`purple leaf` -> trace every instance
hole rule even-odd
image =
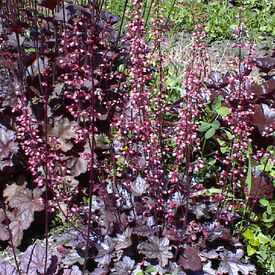
[[[211,71],[209,76],[208,78],[204,80],[204,82],[207,88],[218,90],[225,87],[229,84],[229,76],[228,72]]]
[[[232,252],[227,250],[223,252],[220,256],[222,260],[220,264],[218,269],[217,274],[225,274],[232,275],[241,274],[239,273],[246,275],[251,274],[251,272],[255,272],[256,271],[255,266],[250,264],[244,263],[241,262],[241,258],[242,258],[244,254],[243,250],[239,249],[237,249],[236,254],[232,253]]]
[[[275,118],[275,109],[270,107],[266,104],[255,105],[255,112],[251,117],[250,121],[252,125],[257,127],[260,133],[263,134],[263,133],[267,127],[268,127],[274,122]]]
[[[116,243],[115,248],[117,250],[123,249],[131,246],[132,245],[131,236],[133,229],[128,227],[127,228],[127,229],[122,232],[124,233],[120,234],[117,234],[117,236],[118,237],[114,238],[114,242]]]
[[[97,268],[90,274],[93,275],[105,275],[109,272],[108,271],[102,268]]]
[[[7,229],[7,226],[2,224],[2,222],[6,219],[5,214],[3,210],[4,209],[0,209],[0,240],[4,241],[8,240],[10,236],[9,237],[9,233]]]
[[[63,275],[81,275],[82,273],[78,266],[74,265],[69,269],[65,269],[64,268]]]
[[[47,271],[47,275],[56,275],[59,269],[58,264],[59,260],[57,256],[55,255],[53,255],[51,259],[51,263]]]
[[[23,211],[18,213],[17,218],[18,219],[22,221],[22,226],[23,230],[25,230],[29,228],[34,219],[34,213],[31,209],[27,209]]]
[[[232,236],[229,229],[224,227],[223,225],[219,225],[211,224],[205,228],[208,236],[208,237],[207,241],[211,243],[220,240],[224,241],[232,245],[234,245],[235,241],[236,241]]]
[[[39,244],[34,244],[28,247],[27,249],[21,258],[21,264],[20,266],[22,270],[25,274],[32,275],[36,275],[39,273],[44,274],[44,269],[46,253],[46,249],[43,247],[38,243]],[[48,250],[47,256],[47,260],[46,269],[48,269],[51,263],[51,255]]]
[[[54,19],[58,21],[63,21],[64,19],[64,22],[68,22],[72,17],[73,16],[73,12],[75,12],[74,8],[72,13],[72,10],[71,12],[68,5],[66,5],[64,10],[65,14],[63,14],[63,8],[59,10],[59,11],[54,14]]]
[[[22,59],[22,61],[25,67],[27,67],[31,66],[36,59],[37,57],[36,53],[32,53],[25,55]]]
[[[8,202],[12,199],[11,198],[15,196],[21,189],[25,189],[27,184],[27,182],[26,182],[22,185],[18,185],[15,183],[14,183],[10,185],[6,185],[8,186],[4,189],[3,193],[3,197],[7,199],[4,201]]]
[[[0,274],[3,275],[13,275],[13,274],[15,275],[16,273],[16,272],[15,268],[8,263],[9,262],[0,262]]]
[[[9,205],[10,207],[19,209],[21,211],[28,210],[32,210],[33,212],[38,211],[42,211],[44,208],[41,198],[42,190],[39,188],[35,188],[33,191],[27,188],[26,189],[20,190],[15,196],[10,199]]]
[[[106,11],[101,11],[100,14],[101,19],[102,19],[107,23],[112,25],[118,22],[120,19],[119,17],[112,14]]]
[[[115,246],[114,242],[113,242],[112,238],[107,235],[106,237],[105,235],[105,240],[101,244],[96,246],[98,253],[96,257],[95,256],[95,261],[99,263],[99,265],[104,267],[105,266],[109,265],[113,256],[114,253],[113,253]]]
[[[84,258],[80,255],[79,255],[77,251],[73,250],[70,251],[70,252],[66,254],[64,258],[62,259],[62,263],[65,265],[70,266],[76,263],[83,264],[84,262]]]
[[[15,132],[12,131],[1,125],[0,126],[0,160],[2,160],[5,158],[9,157],[10,154],[15,153],[18,151],[18,145],[16,141],[16,136]]]
[[[52,10],[56,8],[57,4],[59,1],[60,0],[44,0],[40,5],[44,7]]]
[[[272,180],[267,174],[260,170],[256,168],[253,168],[252,173],[252,181],[251,186],[250,195],[255,199],[263,198],[264,197],[271,200],[272,199],[273,199],[274,186]]]
[[[149,259],[157,259],[160,261],[160,265],[163,267],[167,265],[168,264],[168,260],[169,258],[173,258],[173,255],[171,251],[170,252],[170,247],[168,238],[165,237],[160,239],[155,236],[151,236],[148,238],[150,242],[144,242],[138,245],[138,250],[143,254]]]
[[[114,269],[112,269],[112,273],[113,275],[130,274],[134,267],[135,263],[136,262],[129,257],[128,256],[124,256],[122,260],[123,261],[116,262],[114,265]]]
[[[22,221],[18,219],[14,219],[9,225],[9,227],[12,233],[12,238],[13,244],[16,248],[17,247],[21,244],[21,241],[23,237],[23,228]]]
[[[265,57],[263,58],[257,58],[256,61],[256,65],[261,71],[265,73],[269,73],[271,70],[275,68],[275,58],[269,57]]]
[[[186,246],[184,250],[184,255],[182,256],[180,256],[179,263],[183,268],[187,270],[196,271],[201,270],[201,260],[199,256],[197,255],[200,253],[199,249],[194,247],[188,246]]]

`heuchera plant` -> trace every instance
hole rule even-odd
[[[214,71],[207,65],[208,56],[202,15],[193,14],[195,30],[193,37],[190,61],[177,83],[180,93],[176,101],[171,103],[173,87],[166,87],[168,66],[163,47],[165,43],[164,32],[169,22],[161,14],[162,1],[148,3],[142,0],[125,1],[123,18],[129,18],[124,31],[115,29],[114,25],[120,18],[104,10],[104,1],[91,1],[87,3],[69,4],[64,1],[45,0],[41,1],[1,1],[1,63],[14,85],[0,93],[0,161],[1,179],[0,240],[11,247],[15,265],[5,261],[0,262],[0,274],[101,274],[188,274],[193,271],[209,274],[255,274],[256,267],[243,259],[244,250],[228,226],[240,220],[239,233],[249,241],[248,255],[257,254],[257,245],[251,241],[251,235],[261,237],[262,228],[255,233],[251,222],[250,209],[262,216],[267,225],[270,221],[272,212],[273,186],[274,168],[268,162],[274,163],[274,79],[256,85],[249,75],[256,65],[265,73],[272,73],[274,57],[255,60],[253,56],[254,45],[243,41],[245,35],[240,13],[236,34],[238,55],[232,58],[232,68],[227,72]],[[24,231],[30,230],[43,209],[45,244],[36,242],[25,248]],[[57,216],[70,227],[68,231],[49,236],[49,224]],[[258,202],[267,209],[257,212]],[[20,258],[18,249],[24,251]]]

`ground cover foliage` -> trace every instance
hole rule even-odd
[[[147,274],[271,274],[275,272],[275,245],[274,234],[275,204],[274,195],[275,157],[274,130],[275,86],[274,73],[275,61],[274,48],[266,49],[268,55],[254,58],[255,44],[250,40],[244,24],[245,12],[240,8],[233,27],[234,50],[226,71],[217,71],[211,67],[207,50],[207,15],[200,7],[201,2],[193,1],[192,14],[193,37],[188,64],[183,68],[169,60],[165,33],[173,24],[172,12],[176,3],[171,2],[170,11],[165,11],[167,2],[135,0],[120,2],[123,13],[111,13],[109,2],[99,1],[73,3],[53,0],[31,1],[1,1],[1,59],[2,77],[10,84],[0,90],[0,179],[1,183],[0,234],[1,246],[9,254],[1,253],[0,274]],[[260,79],[255,80],[251,75],[256,70],[260,71]],[[256,1],[247,1],[256,6]],[[180,5],[188,7],[187,2]]]

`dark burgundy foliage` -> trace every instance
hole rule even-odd
[[[43,0],[40,5],[43,7],[47,8],[51,10],[54,10],[55,9],[57,5],[60,0]]]
[[[152,38],[151,44],[145,40],[145,32],[138,8],[129,15],[131,22],[122,38],[115,24],[120,21],[120,17],[100,9],[104,1],[90,1],[89,5],[69,4],[59,0],[45,0],[38,3],[31,1],[16,2],[18,10],[13,9],[8,12],[6,6],[1,3],[0,10],[4,17],[1,36],[1,55],[0,64],[10,84],[7,90],[0,91],[0,244],[4,246],[10,245],[15,255],[19,249],[23,253],[11,264],[5,261],[0,261],[0,274],[7,275],[16,274],[79,275],[86,269],[92,275],[125,275],[154,264],[166,274],[178,269],[179,274],[230,274],[236,270],[245,274],[255,271],[255,267],[246,263],[236,238],[231,234],[230,225],[240,217],[232,206],[230,210],[223,206],[228,182],[233,176],[228,173],[230,163],[225,163],[218,144],[218,136],[225,144],[229,139],[228,131],[243,121],[233,120],[239,106],[245,111],[246,97],[240,93],[245,90],[255,105],[255,113],[242,117],[247,125],[256,128],[250,138],[267,139],[267,132],[274,122],[275,80],[271,79],[260,84],[254,83],[238,92],[239,84],[232,82],[232,78],[241,81],[250,74],[251,67],[240,65],[240,70],[227,72],[211,71],[207,77],[191,66],[186,69],[188,76],[184,81],[185,95],[169,106],[162,96],[168,90],[162,82],[162,57],[159,37]],[[212,104],[218,96],[222,94],[221,106],[230,108],[230,120],[219,118],[218,126],[206,149],[201,148],[202,134],[196,131],[196,121],[204,112],[208,103],[205,96],[202,104],[198,101],[203,89]],[[250,196],[254,199],[273,199],[274,187],[269,175],[261,171],[253,170]],[[256,60],[256,65],[267,74],[274,68],[274,58],[269,57]],[[71,228],[49,237],[49,226],[54,227]],[[165,24],[155,21],[155,36],[161,36]],[[46,235],[46,241],[32,242],[36,231]],[[216,171],[207,162],[206,156],[215,154]],[[158,73],[160,77],[158,89],[153,89],[150,85]],[[203,191],[212,188],[223,191],[210,196]],[[152,66],[155,50],[159,50],[157,63]],[[226,172],[222,183],[218,182],[222,169]],[[237,196],[243,197],[244,191],[235,187]],[[195,43],[199,43],[201,30],[197,30]],[[167,113],[175,115],[175,120],[166,119]],[[209,115],[217,122],[217,113]],[[243,183],[244,179],[240,177],[235,181]],[[194,52],[194,56],[201,57],[201,53]]]
[[[275,69],[275,58],[273,57],[265,57],[261,58],[257,58],[256,61],[256,66],[263,72],[267,74],[274,69]]]
[[[229,83],[229,73],[227,72],[211,71],[207,79],[204,80],[204,82],[207,88],[212,89],[218,90],[223,88],[227,86]]]
[[[186,270],[197,271],[201,270],[202,266],[200,257],[198,255],[200,252],[201,251],[197,248],[189,246],[187,246],[184,248],[184,252],[183,256],[180,256],[179,262],[182,267]]]
[[[264,172],[260,171],[260,170],[255,168],[254,170],[253,168],[253,174],[251,187],[250,194],[254,199],[265,198],[272,200],[274,196],[274,185],[271,178]]]

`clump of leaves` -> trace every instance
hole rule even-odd
[[[44,210],[44,205],[43,201],[41,197],[43,191],[37,187],[32,190],[26,188],[26,184],[19,186],[15,184],[8,185],[4,191],[3,196],[6,197],[6,200],[11,211],[1,209],[1,229],[0,240],[9,240],[16,247],[20,246],[23,235],[23,231],[29,228],[31,224],[34,220],[34,213]],[[11,236],[7,233],[11,232]],[[5,222],[5,224],[2,223]]]

